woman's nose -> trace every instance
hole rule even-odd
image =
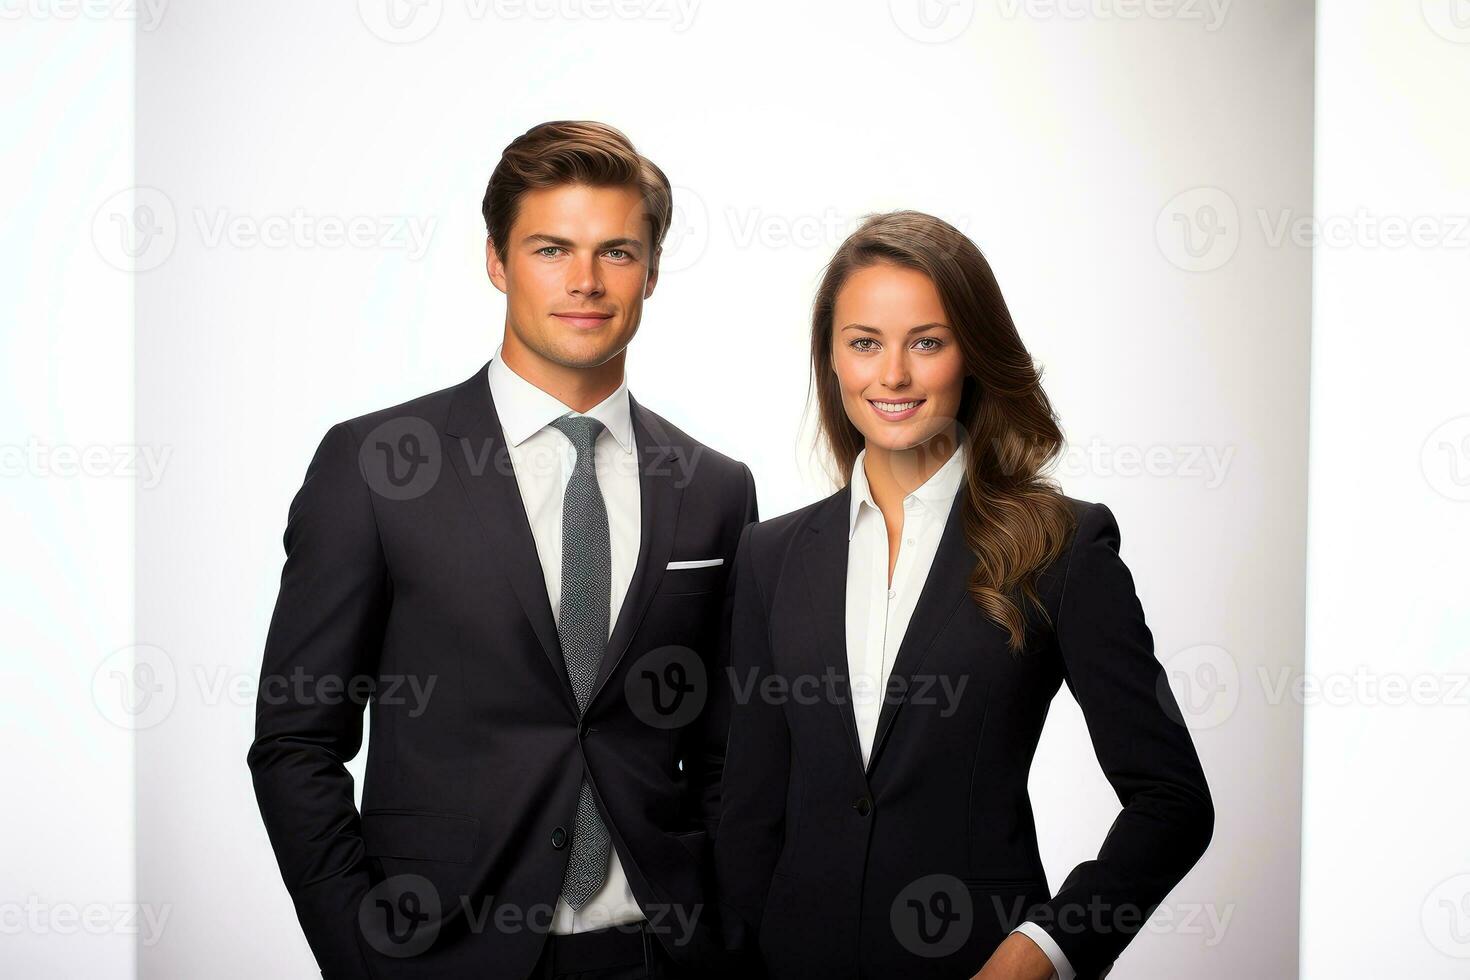
[[[908,369],[906,355],[901,351],[894,351],[884,361],[882,376],[882,382],[885,386],[893,388],[904,386],[908,381]]]

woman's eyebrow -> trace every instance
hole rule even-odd
[[[932,329],[952,329],[946,324],[936,321],[911,327],[906,333],[911,334]],[[839,329],[844,330],[857,330],[875,334],[882,332],[876,328],[865,324],[851,323]]]

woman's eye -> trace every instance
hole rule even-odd
[[[876,346],[876,342],[872,338],[860,337],[850,342],[850,346],[857,350],[864,351],[873,350]]]
[[[923,337],[916,341],[915,345],[925,344],[930,345],[919,348],[928,351],[936,350],[942,345],[936,338],[928,337]]]

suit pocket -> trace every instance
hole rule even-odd
[[[698,862],[703,862],[709,850],[709,840],[707,831],[703,829],[699,829],[691,831],[672,834]]]
[[[473,855],[480,825],[478,818],[463,814],[415,809],[370,809],[362,812],[362,823],[365,852],[368,856],[457,863],[468,863]]]
[[[1023,876],[965,878],[961,879],[962,883],[972,889],[995,889],[999,890],[1008,889],[1026,889],[1038,886],[1045,888],[1045,881],[1033,875]]]
[[[723,589],[728,569],[721,565],[695,568],[667,568],[663,571],[659,586],[656,594],[660,596],[690,595],[708,594]]]
[[[994,930],[997,937],[1002,936],[1024,921],[1029,911],[1036,903],[1046,901],[1049,896],[1045,879],[1033,875],[1018,876],[977,877],[961,879],[974,901],[975,929],[987,931]]]

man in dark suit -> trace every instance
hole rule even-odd
[[[708,449],[631,398],[624,375],[625,352],[657,281],[659,251],[672,215],[668,179],[617,131],[595,122],[558,122],[535,127],[507,147],[484,196],[487,272],[508,301],[503,341],[492,360],[460,384],[329,428],[289,509],[280,592],[267,638],[250,764],[261,812],[297,915],[325,978],[705,977],[723,969],[709,871],[729,703],[711,694],[727,656],[727,578],[742,529],[757,518],[754,483],[746,466]],[[372,718],[360,814],[344,763],[359,752],[364,706]]]

